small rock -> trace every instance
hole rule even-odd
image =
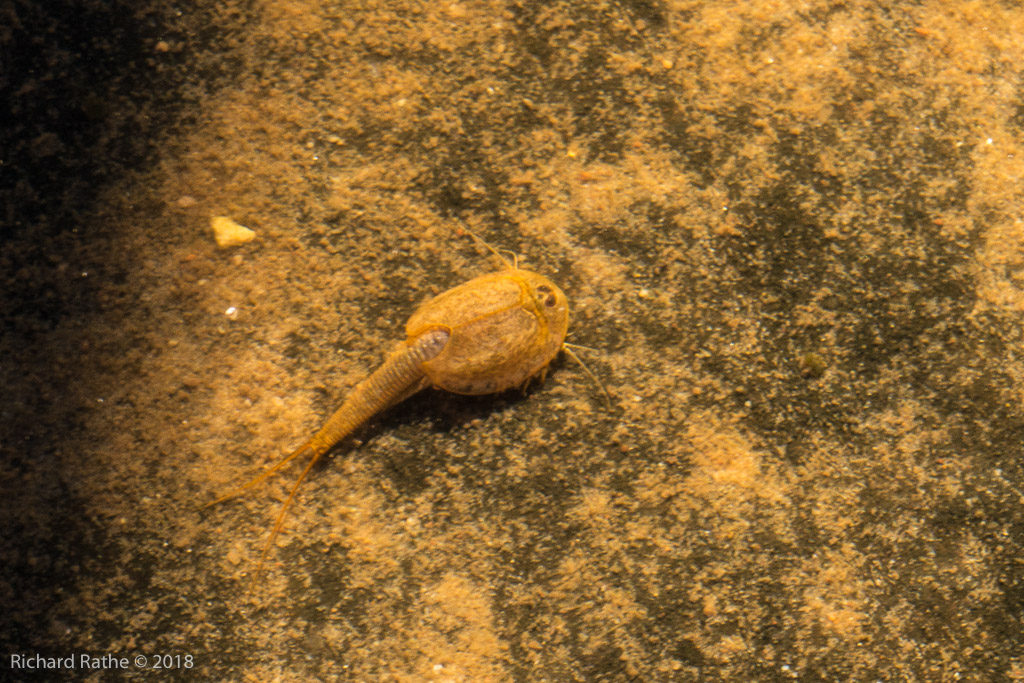
[[[216,216],[211,218],[210,223],[218,247],[223,248],[238,246],[254,240],[256,233],[248,228],[237,223],[230,218],[222,216]]]

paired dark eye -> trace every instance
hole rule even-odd
[[[537,287],[537,292],[542,295],[546,295],[544,299],[544,305],[547,307],[552,307],[556,305],[557,299],[551,288],[546,285],[541,285]]]

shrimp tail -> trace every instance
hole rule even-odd
[[[319,455],[315,451],[312,440],[305,443],[271,468],[258,475],[245,484],[232,490],[227,492],[211,502],[204,505],[203,508],[211,507],[236,497],[240,495],[244,492],[260,484],[278,472],[289,464],[294,460],[308,452],[313,453],[313,460],[319,459]]]
[[[421,365],[437,356],[448,341],[450,334],[445,328],[434,328],[403,344],[372,374],[355,387],[343,404],[309,440],[281,461],[242,486],[229,492],[210,503],[206,507],[231,499],[271,477],[297,458],[309,455],[309,460],[291,489],[278,514],[269,536],[263,547],[253,581],[258,579],[269,551],[283,527],[287,512],[294,500],[299,488],[315,464],[320,458],[374,415],[430,385]]]

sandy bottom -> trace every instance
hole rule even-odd
[[[188,11],[78,3],[76,12],[48,15],[20,4],[0,12],[0,46],[11,65],[0,85],[14,119],[0,132],[3,235],[0,242],[0,654],[53,659],[3,662],[13,680],[157,680],[140,668],[171,667],[161,680],[290,681],[1024,681],[1024,13],[1012,3],[736,2],[269,2],[225,0]],[[466,227],[558,284],[570,297],[570,340],[611,394],[613,407],[573,361],[559,356],[544,383],[494,396],[465,397],[429,390],[384,413],[313,469],[254,582],[265,539],[300,466],[228,503],[202,507],[298,447],[404,336],[404,322],[423,300],[502,264],[468,237]],[[209,224],[222,215],[256,232],[253,241],[219,248]]]

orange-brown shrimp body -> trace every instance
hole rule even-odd
[[[283,523],[286,512],[304,478],[320,457],[376,414],[429,386],[461,394],[475,395],[493,393],[524,385],[534,376],[542,375],[563,346],[568,327],[568,303],[565,294],[545,276],[514,267],[500,272],[481,276],[441,293],[419,307],[406,324],[406,338],[373,373],[355,387],[343,404],[309,440],[278,464],[240,488],[215,501],[220,502],[264,480],[298,457],[308,454],[310,459],[281,509],[262,556],[260,566]]]
[[[498,392],[523,385],[533,376],[543,373],[562,347],[568,329],[568,302],[563,292],[546,277],[524,270],[513,269],[479,277],[446,291],[423,304],[406,323],[406,338],[379,368],[356,387],[344,403],[303,448],[309,447],[317,458],[334,446],[372,416],[429,386],[461,394],[476,395]]]
[[[407,339],[413,339],[432,329],[445,329],[451,337],[439,354],[421,365],[432,386],[456,393],[474,395],[498,392],[525,384],[530,378],[543,372],[562,347],[568,328],[568,302],[563,292],[546,277],[526,270],[509,270],[479,277],[447,291],[430,300],[412,315],[406,326]]]

